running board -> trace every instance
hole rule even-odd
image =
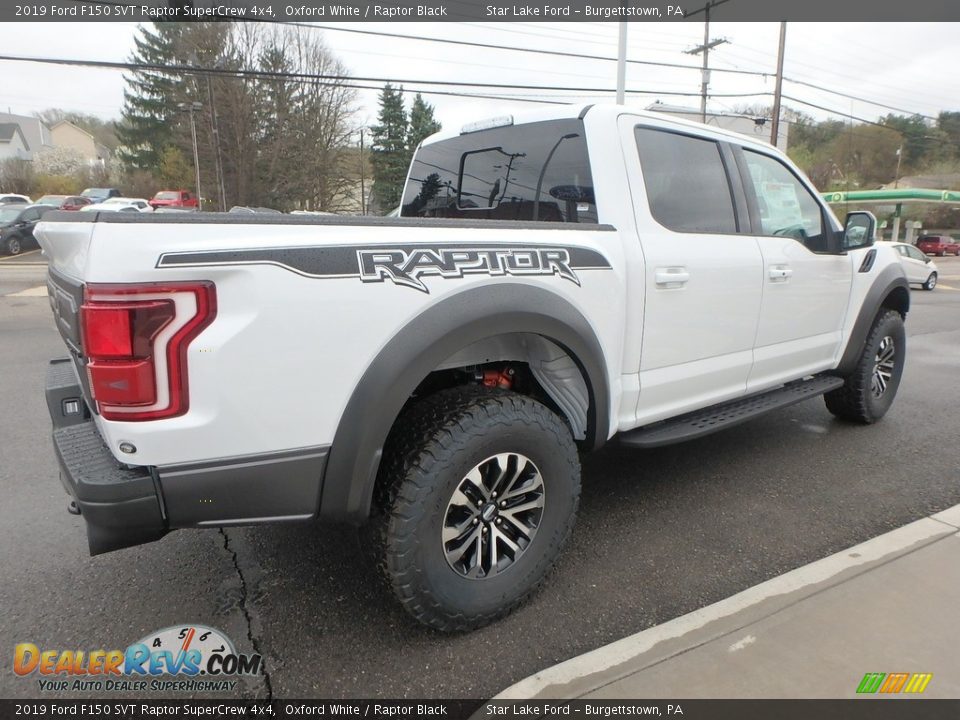
[[[738,425],[774,410],[778,410],[825,393],[842,386],[845,382],[839,377],[821,375],[809,379],[791,383],[763,393],[713,406],[618,435],[620,443],[627,446],[641,448],[652,448],[687,441]]]

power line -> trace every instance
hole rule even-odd
[[[328,25],[318,25],[293,21],[269,21],[275,24],[373,36],[386,37],[418,41],[488,49],[583,59],[616,62],[614,57],[510,46],[506,46],[468,41],[453,40],[416,35],[409,35],[379,31],[339,27]],[[636,65],[701,70],[699,66],[675,63],[627,59],[626,63]],[[729,69],[717,69],[718,72],[756,76],[767,76],[771,73]]]
[[[0,61],[9,61],[139,71],[147,71],[174,74],[199,74],[258,79],[283,79],[330,85],[341,85],[345,83],[391,83],[447,87],[460,87],[517,90],[527,90],[592,93],[614,91],[606,88],[511,84],[485,82],[446,81],[365,76],[334,75],[243,69],[211,68],[189,65],[164,65],[128,62],[0,55]],[[669,91],[628,89],[631,94],[699,97],[700,93]],[[715,97],[749,97],[768,96],[768,92],[742,93],[714,94]]]

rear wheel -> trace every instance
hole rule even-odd
[[[933,271],[922,286],[922,288],[927,291],[932,291],[935,287],[937,283],[937,273]]]
[[[827,409],[837,417],[867,424],[875,423],[888,411],[897,393],[905,361],[905,333],[902,315],[895,311],[883,309],[876,319],[866,341],[856,369],[846,378],[843,386],[824,395]]]
[[[420,622],[443,631],[463,631],[478,628],[509,613],[535,591],[547,574],[571,532],[579,500],[580,472],[577,451],[568,426],[547,407],[528,397],[513,393],[460,387],[427,398],[401,418],[386,447],[379,502],[382,510],[377,534],[383,573],[405,609]]]

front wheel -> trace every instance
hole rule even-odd
[[[898,311],[883,309],[877,317],[867,339],[855,370],[846,378],[843,386],[824,395],[828,411],[838,417],[866,424],[871,424],[882,418],[889,409],[896,395],[904,367],[906,345],[903,319]]]
[[[572,530],[580,495],[580,466],[576,448],[568,426],[549,408],[530,398],[514,393],[459,387],[430,396],[401,418],[385,449],[377,537],[384,574],[404,608],[421,623],[443,631],[464,631],[478,628],[509,613],[533,593],[543,581]]]
[[[18,255],[22,250],[22,246],[19,238],[15,237],[11,237],[6,243],[6,250],[9,255]]]
[[[932,291],[936,287],[937,281],[937,273],[935,272],[930,274],[930,275],[927,279],[922,285],[923,290]]]

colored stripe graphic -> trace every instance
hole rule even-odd
[[[916,694],[923,693],[933,677],[933,673],[909,673],[900,672],[896,673],[866,673],[863,677],[856,690],[857,694],[873,694],[877,692],[887,694],[907,693]]]
[[[903,691],[906,693],[923,693],[933,676],[933,673],[914,673],[911,677]]]
[[[880,693],[899,693],[907,680],[910,674],[901,672],[902,673],[890,673],[883,684],[880,689]]]
[[[877,692],[885,677],[885,673],[866,673],[856,691],[858,694],[862,693],[871,694]]]

